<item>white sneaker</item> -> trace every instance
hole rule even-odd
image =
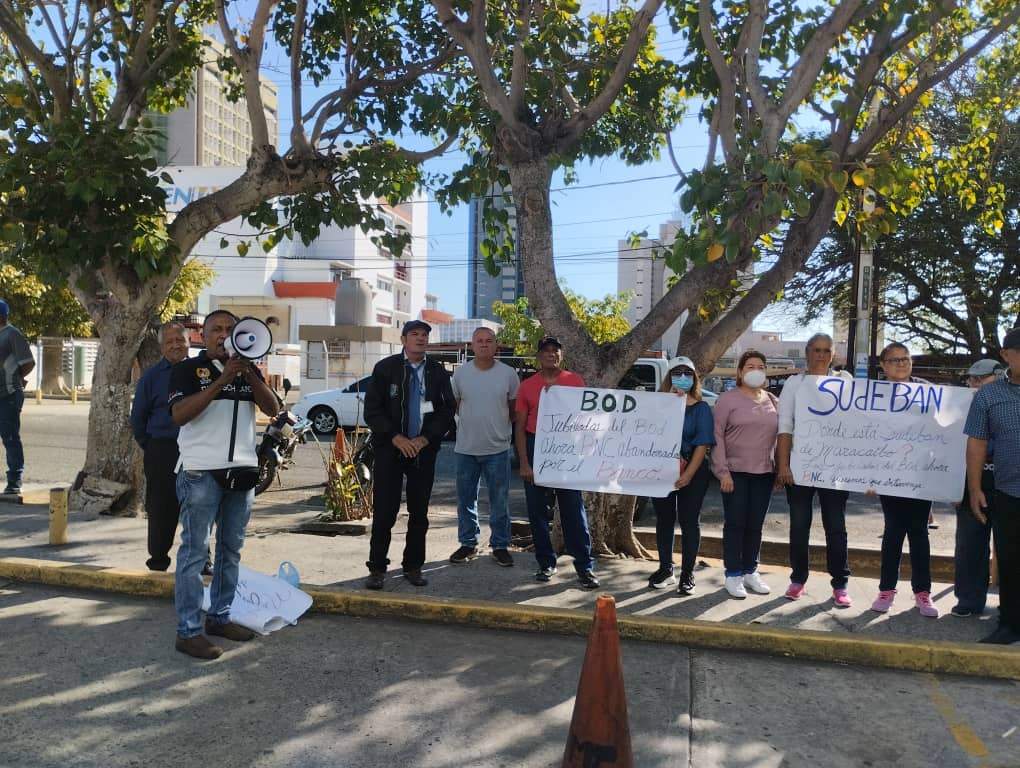
[[[743,576],[743,585],[750,591],[756,594],[769,594],[771,590],[769,586],[764,583],[757,571]]]
[[[747,597],[747,593],[741,576],[725,577],[725,588],[731,597],[738,599],[743,599]]]

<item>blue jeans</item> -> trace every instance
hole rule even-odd
[[[508,502],[510,475],[510,449],[499,453],[480,456],[455,453],[458,505],[458,541],[463,547],[478,547],[480,532],[477,504],[480,478],[484,477],[488,489],[489,509],[490,545],[491,549],[507,549],[510,543],[511,529]]]
[[[201,610],[204,588],[201,572],[206,561],[211,529],[215,521],[216,528],[215,564],[210,592],[211,605],[206,617],[209,623],[227,623],[230,618],[230,607],[236,592],[240,556],[255,491],[230,491],[222,488],[209,471],[182,470],[177,474],[176,487],[180,502],[181,544],[177,553],[175,587],[175,604],[177,616],[177,634],[184,639],[202,634]]]
[[[884,528],[881,549],[880,590],[885,591],[895,589],[898,583],[904,538],[909,540],[911,569],[911,585],[914,593],[931,592],[930,547],[928,532],[928,519],[932,504],[930,500],[879,495],[884,517]]]
[[[7,486],[14,488],[21,488],[24,470],[24,454],[22,442],[20,437],[21,415],[24,399],[24,391],[18,390],[8,396],[0,399],[0,435],[6,452],[7,468]]]
[[[790,540],[789,553],[791,565],[791,582],[805,584],[809,573],[809,543],[813,512],[813,495],[818,494],[823,527],[825,532],[827,568],[833,589],[846,588],[850,574],[848,558],[848,541],[845,518],[845,508],[849,495],[848,491],[797,485],[788,485],[786,489],[789,510]]]
[[[755,572],[758,566],[764,519],[769,509],[775,474],[771,473],[760,474],[739,472],[731,472],[734,488],[732,493],[722,493],[724,516],[723,542],[725,577],[746,575]]]
[[[555,489],[566,551],[574,558],[574,567],[578,574],[593,570],[594,562],[591,551],[591,539],[581,491],[567,489]],[[535,550],[535,556],[540,568],[556,567],[557,556],[552,546],[550,523],[546,515],[545,488],[524,482],[529,519]],[[529,463],[533,463],[535,438],[533,434],[527,434],[527,454]]]

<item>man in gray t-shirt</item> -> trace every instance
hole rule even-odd
[[[20,435],[20,420],[24,399],[25,377],[35,368],[35,361],[27,341],[19,329],[8,324],[9,308],[5,301],[0,300],[0,435],[5,449],[8,469],[5,494],[20,494],[24,469],[24,453]]]
[[[475,359],[456,369],[451,385],[458,404],[458,423],[455,452],[458,498],[458,538],[460,546],[450,557],[450,563],[463,564],[477,557],[480,532],[477,503],[480,478],[484,476],[488,489],[489,503],[490,545],[493,557],[499,565],[507,567],[514,565],[508,550],[510,539],[510,520],[508,502],[510,475],[510,446],[512,427],[512,414],[520,379],[512,368],[494,359],[497,347],[495,334],[490,328],[480,327],[473,332],[471,344]]]

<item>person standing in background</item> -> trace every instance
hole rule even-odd
[[[1009,367],[1007,376],[982,387],[974,397],[964,429],[967,436],[967,480],[971,512],[980,521],[990,517],[994,535],[995,550],[999,568],[999,627],[979,642],[998,644],[1012,644],[1020,642],[1020,328],[1013,328],[1003,338],[1001,356]],[[993,441],[995,450],[993,502],[983,489],[984,466],[989,456],[989,447]]]
[[[713,470],[719,480],[724,509],[724,525],[723,542],[726,591],[735,599],[745,599],[748,591],[758,594],[768,594],[771,590],[757,572],[763,527],[775,480],[775,456],[778,425],[778,399],[766,390],[766,358],[761,352],[749,350],[739,358],[735,388],[719,396],[714,411],[715,449],[713,453]]]
[[[516,372],[509,366],[495,359],[497,345],[496,334],[486,326],[473,331],[471,344],[474,358],[456,369],[452,381],[453,395],[457,402],[458,424],[455,451],[458,505],[458,535],[459,547],[450,557],[450,563],[463,564],[477,557],[480,532],[478,517],[478,495],[480,479],[483,475],[488,489],[490,544],[493,559],[501,566],[510,567],[515,563],[508,550],[511,538],[511,524],[509,511],[510,447],[513,408],[520,382]]]
[[[0,435],[5,449],[7,464],[7,481],[4,494],[17,494],[21,492],[25,464],[24,451],[20,435],[21,419],[27,375],[35,368],[35,361],[28,343],[21,331],[8,323],[10,311],[6,301],[0,299]]]
[[[425,357],[431,326],[420,320],[412,320],[404,324],[401,336],[403,352],[384,358],[375,365],[364,403],[365,420],[371,430],[375,452],[373,491],[373,515],[366,589],[381,590],[384,586],[392,530],[399,512],[405,477],[408,521],[402,568],[404,579],[413,586],[424,587],[428,582],[421,571],[426,555],[426,535],[429,527],[428,508],[433,485],[436,459],[443,438],[454,426],[455,403],[449,376],[440,363]]]
[[[988,505],[984,520],[978,519],[971,510],[969,488],[965,485],[963,498],[957,506],[957,520],[954,556],[954,593],[958,603],[951,608],[951,614],[958,617],[966,617],[983,613],[986,603],[990,577],[989,559],[991,534],[991,507],[994,503],[994,456],[993,443],[989,439],[981,479],[981,487]],[[1002,378],[1007,368],[1004,364],[990,359],[983,359],[974,363],[967,372],[967,383],[970,388],[977,390]]]
[[[547,489],[536,485],[533,466],[539,404],[542,393],[552,386],[584,386],[584,380],[576,374],[562,369],[562,346],[556,337],[545,336],[537,343],[538,372],[521,383],[516,400],[515,413],[515,441],[520,464],[519,473],[524,483],[528,513],[538,567],[535,577],[538,582],[549,582],[556,571],[557,555],[552,546],[546,494]],[[582,495],[578,490],[557,488],[552,489],[557,499],[566,551],[574,558],[574,567],[582,590],[596,589],[601,585],[594,573],[594,561],[591,548],[591,538]]]
[[[701,540],[700,516],[703,501],[712,474],[707,461],[708,450],[715,444],[712,409],[702,399],[700,378],[692,361],[686,357],[677,357],[670,361],[670,371],[660,390],[685,398],[685,409],[681,440],[681,459],[675,489],[665,497],[651,499],[656,515],[656,540],[660,567],[649,579],[649,587],[662,590],[676,582],[673,573],[673,545],[675,525],[679,522],[681,533],[681,573],[677,592],[685,596],[695,593],[696,585],[693,573]]]
[[[879,594],[870,609],[885,614],[894,602],[899,574],[904,538],[909,540],[911,570],[911,582],[917,609],[923,617],[938,618],[939,610],[931,601],[930,546],[928,528],[932,504],[931,500],[885,495],[879,495],[884,517],[884,528],[882,537]],[[880,365],[888,380],[894,383],[910,383],[929,384],[925,380],[912,376],[912,358],[905,344],[894,342],[887,345],[880,354]]]
[[[171,562],[169,553],[172,548],[179,520],[180,509],[176,491],[175,469],[179,458],[178,439],[179,428],[171,417],[168,404],[171,367],[187,358],[188,344],[183,326],[177,323],[167,322],[160,327],[157,338],[162,355],[158,362],[144,371],[138,380],[130,414],[130,422],[134,439],[143,452],[146,487],[145,504],[147,519],[147,545],[149,557],[146,563],[147,569],[166,572]]]
[[[795,601],[803,595],[809,572],[809,543],[813,512],[813,497],[818,495],[826,543],[826,558],[834,604],[842,609],[853,604],[846,588],[850,574],[845,509],[849,495],[848,491],[797,484],[791,470],[797,392],[803,384],[805,376],[836,376],[831,367],[833,356],[833,342],[831,336],[819,332],[808,340],[805,350],[807,365],[805,373],[792,376],[787,379],[779,398],[779,428],[776,453],[777,471],[777,482],[785,486],[789,510],[789,553],[791,568],[790,584],[783,597]]]

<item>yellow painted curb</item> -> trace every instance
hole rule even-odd
[[[617,616],[620,638],[714,649],[757,653],[824,662],[852,664],[931,673],[956,674],[1020,680],[1020,649],[970,643],[878,639],[854,634],[677,619],[625,616]],[[313,599],[313,611],[371,618],[407,619],[482,628],[588,636],[592,620],[590,611],[437,597],[430,598],[356,592],[332,588],[301,585]],[[84,589],[95,589],[147,597],[168,597],[173,595],[173,575],[23,558],[0,558],[0,578]]]

